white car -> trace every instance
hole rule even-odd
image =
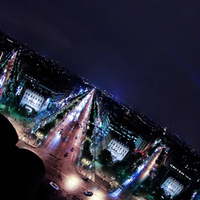
[[[92,196],[94,194],[90,191],[87,191],[87,190],[83,193],[87,196]]]
[[[67,141],[69,137],[68,136],[64,138],[64,141]]]
[[[59,190],[60,187],[58,186],[59,185],[52,181],[49,183],[54,189]]]
[[[63,129],[62,129],[57,133],[61,135],[63,131]]]

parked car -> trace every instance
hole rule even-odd
[[[59,185],[52,181],[49,183],[54,189],[59,190],[60,186],[59,188]]]
[[[82,176],[82,178],[83,180],[88,181],[88,177],[84,176]]]
[[[67,157],[69,153],[67,151],[64,155],[64,157]]]
[[[75,148],[71,148],[72,153],[74,149]]]
[[[67,141],[69,137],[67,136],[68,137],[64,137],[64,141]]]
[[[121,188],[123,191],[124,187],[124,184],[120,186],[120,190]]]
[[[62,128],[58,133],[61,135],[63,130]]]
[[[84,194],[87,196],[92,196],[94,194],[90,191],[88,191],[86,190]]]

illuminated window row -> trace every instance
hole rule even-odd
[[[44,98],[28,89],[27,89],[24,94],[20,103],[20,105],[24,105],[31,106],[29,107],[36,109],[34,110],[39,111],[41,106],[42,106],[43,102],[44,102]]]
[[[175,165],[170,164],[170,168],[171,167],[181,174],[182,175],[186,177],[187,179],[191,180],[191,178],[189,177],[183,172],[179,169],[174,166]]]
[[[119,142],[114,139],[113,139],[109,142],[108,146],[108,150],[110,151],[113,158],[113,162],[114,162],[118,160],[123,160],[123,159],[129,151],[129,148]]]
[[[168,177],[165,182],[161,185],[161,188],[163,188],[165,192],[166,195],[171,195],[173,198],[173,196],[178,194],[183,190],[184,186],[172,177]]]

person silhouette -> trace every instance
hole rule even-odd
[[[16,146],[16,144],[18,141],[18,136],[15,129],[8,119],[1,114],[0,115],[1,139],[0,151],[1,155],[1,172],[2,176],[1,183],[1,196],[8,200],[29,200],[33,199],[35,194],[41,183],[44,177],[45,173],[45,167],[41,159],[37,155],[30,151],[25,149],[21,149]]]

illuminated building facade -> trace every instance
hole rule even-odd
[[[36,92],[29,90],[31,89],[26,89],[26,90],[21,100],[20,105],[25,105],[25,106],[29,112],[31,112],[33,108],[37,113],[39,111],[42,106],[44,101],[45,101],[45,98],[40,95],[41,94],[35,93]]]
[[[195,190],[192,195],[191,200],[200,200],[200,188],[199,190]]]
[[[12,70],[14,66],[15,60],[18,52],[12,52],[8,58],[6,59],[5,60],[0,66],[0,68],[4,69],[3,70],[3,72],[0,76],[0,94],[2,94],[4,90],[5,89],[7,84],[8,84],[10,75],[11,75]]]
[[[161,186],[161,188],[163,188],[165,192],[165,193],[168,197],[169,195],[173,197],[173,196],[178,194],[183,190],[184,186],[182,184],[172,177],[168,177],[165,181]]]
[[[135,142],[135,146],[138,151],[143,151],[149,143],[149,141],[145,139],[145,138],[140,135],[139,135],[136,141]]]
[[[114,139],[112,139],[109,143],[107,148],[111,153],[113,162],[119,161],[123,160],[123,159],[129,151],[129,148],[124,145],[116,140]]]

